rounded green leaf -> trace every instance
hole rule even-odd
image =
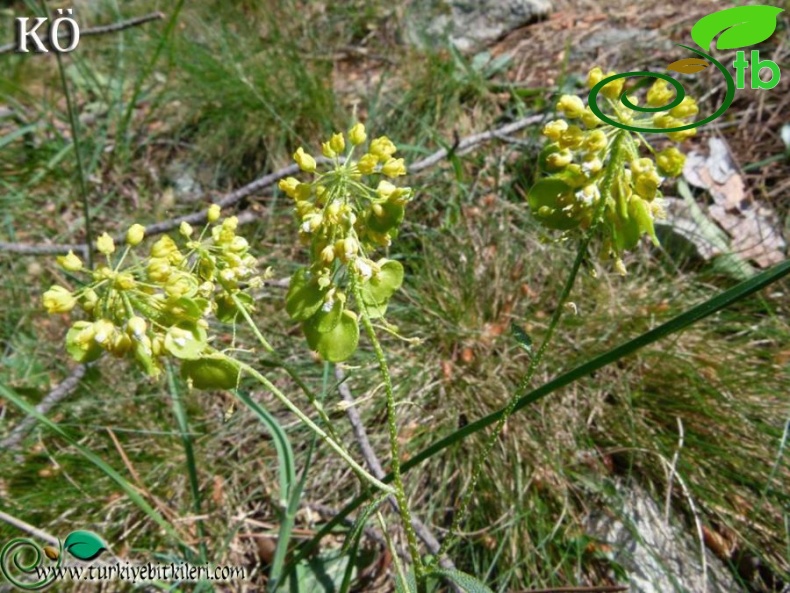
[[[286,296],[286,310],[291,318],[296,321],[304,321],[310,318],[323,306],[324,292],[313,279],[307,279],[307,270],[303,268],[299,270],[292,276],[288,292]]]
[[[325,361],[332,362],[340,362],[349,358],[356,350],[359,340],[359,327],[356,315],[350,311],[344,310],[335,326],[331,331],[322,333],[318,330],[316,321],[310,320],[303,324],[303,330],[310,348],[318,352]]]
[[[404,206],[395,203],[385,202],[378,205],[382,208],[379,216],[375,212],[371,211],[367,220],[368,227],[376,232],[385,233],[400,225],[404,218],[405,212]]]
[[[165,349],[171,354],[177,358],[185,360],[193,360],[201,358],[202,354],[205,349],[207,341],[207,335],[205,329],[193,323],[187,322],[182,322],[169,328],[165,334],[164,345]]]
[[[374,275],[362,285],[361,290],[362,300],[366,305],[379,306],[385,305],[394,293],[399,289],[402,284],[404,276],[403,266],[398,262],[394,260],[387,260],[383,263],[379,262],[380,273]]]
[[[324,307],[313,316],[310,321],[320,333],[327,333],[334,329],[340,320],[344,309],[344,305],[341,299],[336,299],[332,305],[328,310],[324,310]]]
[[[693,27],[691,31],[691,37],[703,50],[707,51],[717,34],[721,33],[716,44],[716,49],[723,50],[740,48],[758,44],[768,39],[775,31],[777,24],[777,16],[783,9],[765,5],[752,5],[728,8],[708,15],[699,20]]]
[[[70,533],[64,541],[63,548],[73,556],[79,560],[88,561],[97,558],[104,550],[108,549],[101,538],[97,535],[89,531],[75,531]]]
[[[577,227],[580,223],[580,217],[570,216],[564,208],[574,205],[576,201],[573,189],[563,180],[552,177],[540,180],[530,188],[527,198],[530,209],[540,223],[550,228],[560,230],[567,230]]]
[[[224,357],[205,357],[195,360],[184,360],[181,365],[181,374],[183,378],[191,380],[193,388],[202,389],[232,389],[237,386],[240,376],[240,367],[233,361]]]
[[[168,313],[178,319],[182,319],[192,321],[196,321],[202,317],[207,304],[206,299],[198,298],[181,297],[167,303]]]

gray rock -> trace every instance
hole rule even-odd
[[[419,47],[434,47],[447,37],[459,51],[468,52],[478,50],[513,30],[546,16],[551,10],[550,0],[421,0],[412,3],[406,23],[406,36],[409,42]]]
[[[680,525],[678,521],[665,521],[663,509],[639,485],[618,483],[616,488],[618,495],[605,501],[606,511],[595,512],[589,516],[586,527],[588,534],[610,545],[612,549],[612,560],[624,568],[629,576],[630,593],[747,593],[735,581],[724,564],[709,552],[705,551],[707,567],[707,584],[704,579],[701,559],[702,549],[694,527]]]

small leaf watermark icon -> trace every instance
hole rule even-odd
[[[64,549],[77,559],[85,561],[89,561],[98,557],[103,551],[108,549],[102,540],[99,536],[89,531],[74,531],[68,535],[64,543]]]
[[[678,60],[668,65],[666,69],[684,74],[694,74],[703,70],[711,64],[704,59],[696,58],[686,58],[684,59]]]
[[[767,40],[775,31],[777,24],[777,16],[783,9],[765,5],[755,5],[751,6],[739,6],[719,11],[702,18],[694,26],[691,31],[691,38],[704,50],[708,50],[716,36],[721,33],[716,43],[716,49],[723,50],[741,48],[757,44]]]

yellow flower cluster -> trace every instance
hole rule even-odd
[[[646,234],[657,244],[653,223],[654,218],[663,216],[660,187],[665,178],[681,175],[685,159],[684,154],[672,146],[657,153],[643,138],[603,123],[578,96],[562,95],[556,109],[565,117],[546,123],[542,133],[549,141],[540,154],[540,167],[547,174],[531,188],[528,197],[530,208],[540,222],[549,228],[567,231],[579,228],[584,229],[598,223],[604,237],[602,257],[614,257],[617,270],[624,272],[621,256],[623,252],[634,248],[642,235]],[[650,117],[655,126],[662,128],[679,127],[699,112],[693,99],[686,97],[681,103],[667,112],[659,112]],[[619,121],[629,124],[641,125],[634,112],[618,102],[624,87],[624,79],[620,78],[604,86],[600,94],[609,99]],[[672,92],[665,81],[659,79],[648,91],[646,101],[652,107],[659,107],[672,101]],[[590,89],[614,72],[604,75],[600,68],[594,68],[587,77]],[[694,134],[693,129],[666,134],[673,140],[682,140]],[[639,154],[641,144],[653,157],[644,157]],[[629,99],[636,106],[636,97]]]
[[[181,223],[178,242],[166,234],[153,243],[147,255],[140,257],[134,250],[144,239],[145,228],[138,224],[132,225],[126,234],[126,248],[115,263],[110,256],[116,253],[115,242],[106,232],[96,242],[96,249],[105,256],[106,263],[91,271],[84,268],[82,261],[73,253],[58,258],[58,263],[67,271],[87,276],[87,280],[75,291],[56,285],[44,293],[42,301],[49,313],[66,313],[78,306],[91,318],[75,322],[67,334],[66,346],[73,359],[83,363],[95,360],[105,352],[121,357],[128,355],[136,360],[150,376],[161,373],[161,358],[170,355],[204,373],[207,365],[195,363],[211,356],[207,332],[210,320],[233,321],[242,308],[252,309],[252,299],[246,291],[262,285],[263,277],[257,270],[257,259],[249,253],[249,243],[236,233],[238,221],[233,215],[220,221],[220,207],[214,204],[208,212],[209,223],[196,238],[194,229],[186,222]],[[223,362],[226,379],[237,376],[239,370],[233,371]]]
[[[294,159],[302,171],[316,175],[312,182],[304,183],[293,177],[282,179],[278,187],[294,201],[301,242],[309,247],[310,265],[294,273],[285,306],[294,320],[301,321],[309,344],[327,360],[344,360],[355,350],[358,336],[357,317],[349,308],[348,295],[355,282],[369,298],[364,304],[369,312],[383,315],[388,300],[402,280],[402,268],[399,263],[384,259],[375,261],[370,257],[376,248],[389,246],[405,215],[405,207],[412,197],[411,188],[396,186],[390,181],[406,174],[404,159],[394,157],[398,147],[384,135],[370,141],[366,151],[356,160],[353,152],[368,141],[364,125],[358,122],[345,134],[338,132],[321,144],[323,156],[332,161],[328,171],[319,174],[317,161],[301,147],[294,153]]]

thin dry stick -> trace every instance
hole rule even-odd
[[[4,512],[0,511],[0,520],[36,538],[46,542],[54,546],[59,546],[59,540],[55,537],[46,532],[35,527],[18,518],[12,516]]]
[[[69,377],[62,382],[56,387],[36,406],[36,410],[43,415],[47,414],[53,407],[75,390],[87,371],[89,365],[79,365],[74,370]],[[35,425],[37,421],[35,417],[29,415],[19,423],[4,440],[0,442],[0,449],[9,450],[13,450],[17,448],[26,436]]]
[[[386,474],[377,456],[370,443],[359,413],[355,405],[355,401],[345,380],[344,370],[339,366],[335,366],[335,375],[339,382],[338,389],[344,402],[346,402],[346,413],[351,424],[353,433],[362,453],[363,457],[370,468],[373,475],[379,479],[383,479]],[[411,522],[415,532],[432,554],[437,554],[440,548],[440,544],[428,527],[416,518],[412,518]],[[446,556],[439,561],[443,569],[456,569],[453,561]],[[394,496],[389,496],[388,501],[397,514],[398,506]],[[454,590],[461,591],[455,584],[450,583]]]
[[[159,12],[149,14],[108,25],[99,26],[83,30],[80,30],[80,37],[113,33],[126,29],[141,25],[154,20],[158,20],[164,18],[164,14]],[[0,47],[0,54],[12,52],[17,48],[17,43],[6,44]],[[58,33],[58,39],[67,38],[69,35],[66,31],[62,34]],[[41,40],[45,45],[49,45],[49,40],[46,38]]]
[[[479,133],[463,138],[452,152],[456,154],[463,154],[484,143],[518,131],[543,119],[543,115],[533,115],[516,121],[491,131]],[[291,165],[267,175],[226,195],[217,202],[223,209],[232,206],[249,196],[273,185],[285,177],[297,174],[299,170],[298,165]],[[42,255],[65,254],[69,251],[87,253],[88,246],[84,244],[60,245],[0,242],[0,250],[21,255]],[[145,234],[149,237],[164,233],[179,227],[182,221],[194,225],[206,222],[207,209],[151,225],[146,228]],[[436,165],[449,155],[448,149],[440,149],[429,156],[410,165],[409,170],[415,173]],[[120,234],[113,238],[117,245],[125,242],[125,234]],[[329,162],[322,158],[316,160],[320,162]]]

